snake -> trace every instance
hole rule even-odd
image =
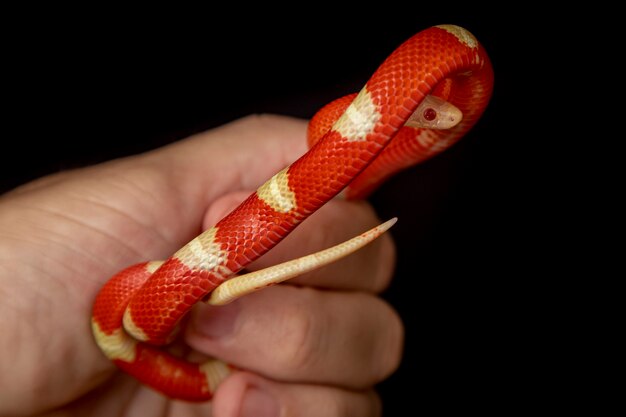
[[[386,58],[359,92],[338,99],[321,108],[311,119],[308,126],[309,151],[269,179],[236,208],[211,227],[184,245],[165,261],[146,261],[123,269],[108,280],[95,296],[91,318],[91,328],[95,342],[105,356],[126,373],[169,398],[190,401],[206,401],[211,399],[221,381],[238,368],[215,357],[199,364],[168,352],[167,345],[175,339],[183,319],[197,302],[219,305],[335,261],[360,248],[385,232],[396,220],[392,219],[348,241],[314,254],[246,274],[238,275],[248,264],[269,251],[310,215],[332,198],[365,199],[392,175],[442,152],[454,144],[478,122],[487,107],[493,92],[493,68],[485,49],[469,31],[459,26],[446,24],[431,27],[417,33],[405,41]]]

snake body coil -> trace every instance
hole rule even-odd
[[[478,120],[487,106],[492,91],[493,75],[489,59],[483,48],[469,32],[457,26],[443,25],[425,30],[413,36],[392,53],[377,70],[359,93],[339,100],[321,110],[311,121],[309,132],[313,147],[298,160],[276,174],[239,206],[214,226],[192,240],[164,262],[148,262],[132,266],[120,272],[105,284],[94,302],[92,328],[98,346],[116,365],[139,380],[170,397],[192,401],[209,400],[218,384],[229,372],[230,366],[216,359],[200,364],[190,363],[166,353],[157,346],[170,342],[176,326],[194,304],[207,298],[237,272],[272,248],[312,213],[343,190],[348,198],[363,198],[394,173],[442,151],[460,139]],[[455,120],[454,127],[443,129],[413,128],[427,124],[437,116],[431,112],[448,102],[462,114],[462,120]],[[383,227],[357,238],[365,242],[383,232]]]

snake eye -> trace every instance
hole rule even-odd
[[[437,115],[437,111],[430,107],[428,108],[426,108],[423,113],[423,118],[428,121],[432,121],[436,119]]]
[[[449,129],[457,125],[462,119],[463,115],[460,109],[448,102],[436,96],[427,95],[414,112],[406,121],[405,125],[410,127],[417,128],[442,129]]]

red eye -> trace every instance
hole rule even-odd
[[[425,120],[429,121],[433,121],[437,116],[437,112],[432,108],[426,108],[423,113],[423,116]]]

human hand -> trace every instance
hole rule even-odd
[[[235,372],[220,385],[211,404],[195,404],[168,400],[117,370],[95,345],[90,328],[91,306],[96,293],[107,279],[124,267],[144,260],[165,259],[202,230],[210,227],[273,174],[305,152],[305,122],[271,115],[247,118],[145,154],[45,177],[0,197],[0,325],[3,335],[0,342],[0,416],[63,412],[72,415],[211,415],[218,417],[245,415],[318,416],[380,416],[380,401],[371,387],[392,373],[400,361],[403,328],[395,312],[376,295],[390,282],[394,260],[393,244],[388,234],[342,261],[286,283],[252,294],[224,307],[199,306],[193,313],[183,340],[196,351],[225,360],[245,371]],[[363,202],[331,201],[249,269],[256,269],[319,250],[354,236],[379,222],[370,206]]]

